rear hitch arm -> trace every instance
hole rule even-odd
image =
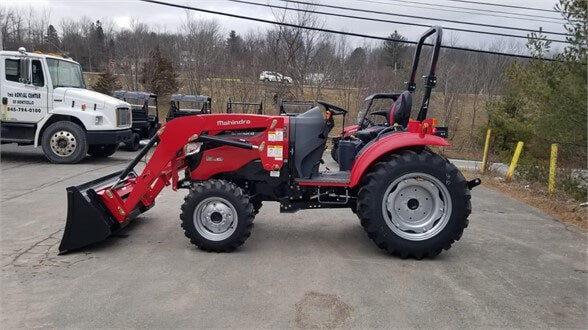
[[[470,191],[471,190],[481,184],[482,182],[480,178],[475,178],[475,179],[468,181],[467,182],[467,187]]]

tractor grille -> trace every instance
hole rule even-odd
[[[117,108],[116,111],[116,121],[117,127],[127,126],[131,125],[131,112],[129,108]]]

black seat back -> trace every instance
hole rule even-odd
[[[321,109],[317,106],[297,116],[290,118],[290,143],[294,143],[294,167],[297,178],[310,178],[318,172],[318,167],[324,151],[328,135],[330,130],[325,121]]]
[[[411,114],[412,102],[412,94],[408,91],[403,91],[398,98],[392,106],[390,110],[389,118],[388,118],[390,126],[397,124],[405,128],[406,128]]]

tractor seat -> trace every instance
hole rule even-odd
[[[388,120],[391,127],[396,124],[406,128],[408,124],[411,112],[412,104],[412,94],[408,91],[403,91],[391,107]]]
[[[389,126],[373,126],[362,130],[357,131],[353,134],[356,138],[360,139],[363,143],[367,143],[376,138],[380,131],[384,129]]]

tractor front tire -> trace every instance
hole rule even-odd
[[[468,224],[468,217],[471,212],[470,192],[465,179],[458,169],[446,159],[426,149],[403,150],[391,155],[389,159],[377,163],[363,180],[358,196],[358,208],[357,212],[364,230],[377,246],[391,254],[406,258],[410,257],[418,259],[437,256],[443,249],[448,250],[455,241],[459,240]]]
[[[250,235],[253,224],[254,209],[248,198],[238,186],[230,182],[219,180],[209,180],[204,182],[196,183],[192,188],[181,208],[182,212],[180,216],[185,235],[194,245],[203,250],[211,252],[229,252],[234,250],[245,242]]]
[[[118,149],[119,148],[119,144],[105,144],[107,145],[101,144],[103,145],[90,145],[88,150],[88,154],[93,157],[98,158],[105,158],[110,156],[114,154]]]

